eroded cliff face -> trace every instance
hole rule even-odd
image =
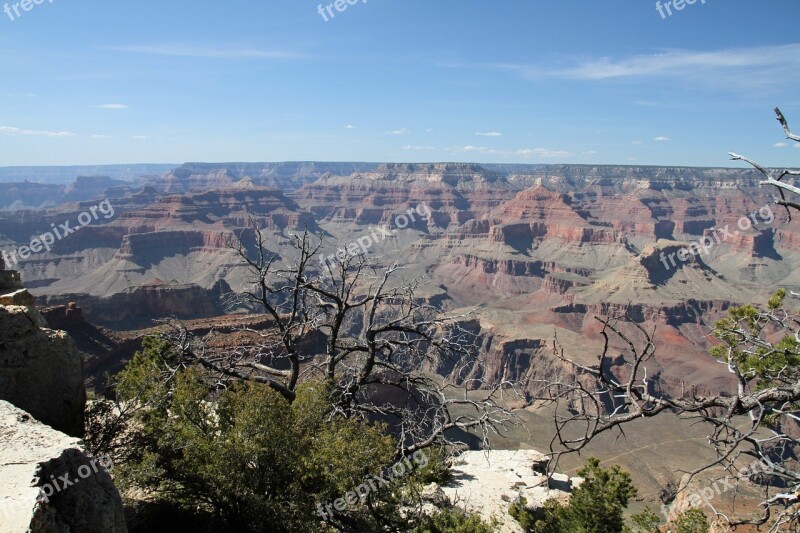
[[[167,282],[160,280],[152,280],[123,292],[104,297],[82,294],[73,294],[41,298],[43,304],[50,306],[77,304],[92,322],[98,325],[119,330],[125,330],[143,328],[153,325],[154,317],[172,317],[181,320],[215,317],[226,313],[226,297],[231,294],[231,289],[223,279],[208,289],[195,284],[182,284]]]
[[[257,225],[269,237],[277,236],[288,230],[320,232],[313,216],[277,189],[256,186],[249,180],[226,189],[164,195],[149,186],[135,194],[111,202],[114,208],[114,216],[102,217],[54,244],[51,251],[37,254],[18,265],[33,294],[48,306],[78,302],[91,322],[117,328],[128,329],[149,325],[154,318],[172,316],[183,319],[216,316],[225,313],[223,292],[230,292],[230,285],[240,290],[248,278],[237,254],[228,246],[239,236],[250,248],[254,243],[252,225]],[[28,242],[32,233],[47,231],[54,224],[77,220],[79,214],[92,207],[91,203],[66,204],[57,212],[27,212],[22,222],[11,216],[0,216],[0,233],[22,243]]]
[[[418,165],[389,164],[380,166],[373,171],[356,173],[350,176],[328,176],[304,187],[294,195],[299,203],[311,211],[320,219],[338,222],[351,221],[362,224],[374,224],[390,222],[392,216],[421,204],[427,205],[432,212],[428,225],[433,228],[445,228],[479,218],[484,213],[514,196],[515,190],[499,173],[489,171],[477,165],[465,164],[440,164]]]
[[[8,283],[8,279],[14,279],[12,272],[3,270],[0,262],[0,284],[5,277],[6,285],[0,285],[0,400],[5,400],[30,413],[38,420],[70,435],[79,436],[83,435],[83,418],[86,396],[83,380],[82,359],[74,343],[65,332],[48,329],[44,319],[33,306],[33,298],[19,285],[18,278],[16,283]],[[3,302],[16,304],[6,306]]]

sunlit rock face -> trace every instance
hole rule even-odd
[[[122,533],[126,531],[121,498],[106,468],[111,466],[108,459],[89,457],[78,439],[55,430],[37,421],[28,413],[0,399],[0,524],[0,533],[51,532]]]

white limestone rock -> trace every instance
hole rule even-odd
[[[105,467],[109,462],[90,457],[85,451],[80,440],[57,431],[37,421],[27,413],[0,399],[0,533],[61,533],[70,532],[93,533],[126,533],[121,497]],[[43,490],[46,484],[51,488]]]

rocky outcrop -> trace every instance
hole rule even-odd
[[[19,263],[18,267],[30,284],[29,288],[46,306],[77,302],[92,322],[125,329],[151,324],[152,319],[176,316],[182,319],[214,316],[225,313],[219,294],[230,286],[241,287],[247,275],[237,254],[228,247],[234,235],[239,236],[252,253],[255,240],[252,224],[262,228],[268,240],[290,230],[319,232],[314,217],[277,189],[251,186],[237,189],[208,191],[162,196],[148,188],[133,196],[113,201],[114,215],[102,218],[57,242],[50,251],[37,254]],[[18,216],[19,221],[0,215],[0,232],[15,244],[30,241],[30,236],[64,220],[77,220],[78,215],[93,206],[71,204],[58,211]]]
[[[113,179],[107,176],[79,176],[73,183],[66,186],[62,202],[85,201],[95,199],[105,199],[117,197],[131,192],[132,188],[130,182]]]
[[[43,328],[44,320],[34,309],[18,306],[0,306],[0,398],[28,411],[37,419],[59,430],[72,435],[83,435],[83,413],[86,397],[83,381],[81,357],[73,342],[65,332]]]
[[[24,533],[28,532],[59,533],[67,532],[94,533],[122,533],[126,532],[121,498],[106,468],[112,467],[108,458],[94,458],[87,454],[79,440],[57,431],[37,421],[28,413],[0,400],[0,481],[0,533]]]
[[[479,513],[485,521],[497,520],[497,531],[504,533],[520,533],[525,530],[507,513],[511,504],[524,499],[528,508],[535,509],[542,507],[547,500],[551,498],[566,502],[572,489],[580,483],[580,479],[557,474],[548,477],[547,468],[549,460],[545,455],[533,450],[492,450],[488,452],[480,451],[466,451],[454,459],[451,471],[451,480],[441,487],[433,486],[426,488],[427,494],[439,493],[469,512]]]
[[[74,343],[65,332],[47,329],[45,319],[35,310],[33,297],[23,288],[16,272],[3,270],[4,264],[0,259],[0,400],[5,400],[29,412],[39,420],[61,431],[78,436],[83,435],[83,414],[86,397],[83,381],[82,360]]]
[[[522,169],[518,168],[500,169],[498,165],[484,165],[488,168],[495,168],[509,172],[508,180],[521,188],[542,185],[565,192],[585,188],[591,186],[609,188],[618,193],[625,193],[637,190],[675,192],[681,192],[702,189],[713,191],[736,191],[737,187],[756,188],[761,178],[756,171],[726,168],[652,167],[645,167],[610,165],[580,165],[560,164],[558,165],[541,165],[535,168]]]
[[[161,197],[154,202],[142,205],[121,215],[117,224],[133,228],[138,232],[156,231],[161,229],[174,227],[184,223],[194,226],[198,223],[212,224],[220,220],[239,227],[247,227],[250,218],[256,219],[261,227],[276,228],[290,227],[298,229],[307,225],[311,228],[315,227],[313,217],[307,212],[300,210],[296,204],[277,189],[262,187],[241,188],[234,184],[225,190],[214,190]]]
[[[35,176],[37,182],[21,181],[13,183],[2,183],[3,194],[0,198],[0,210],[8,210],[31,208],[46,208],[55,206],[63,203],[101,198],[115,198],[132,192],[134,184],[129,181],[124,181],[106,176],[78,176],[75,181],[66,185],[59,183],[45,183],[40,173],[47,171],[40,167],[29,170],[30,174],[26,178]]]
[[[212,253],[226,249],[226,242],[230,235],[223,232],[176,231],[161,231],[124,235],[119,251],[115,255],[115,259],[126,260],[141,266],[143,271],[148,266],[175,255],[187,255],[194,252],[208,252]]]

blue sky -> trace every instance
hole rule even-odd
[[[318,11],[319,0],[136,1],[48,0],[14,14],[14,1],[0,19],[0,166],[205,161],[447,161],[730,166],[726,154],[734,150],[772,166],[797,166],[800,149],[785,140],[771,110],[778,104],[800,131],[800,33],[800,1],[784,0],[699,0],[663,19],[651,0],[377,0],[359,1],[325,21]]]

